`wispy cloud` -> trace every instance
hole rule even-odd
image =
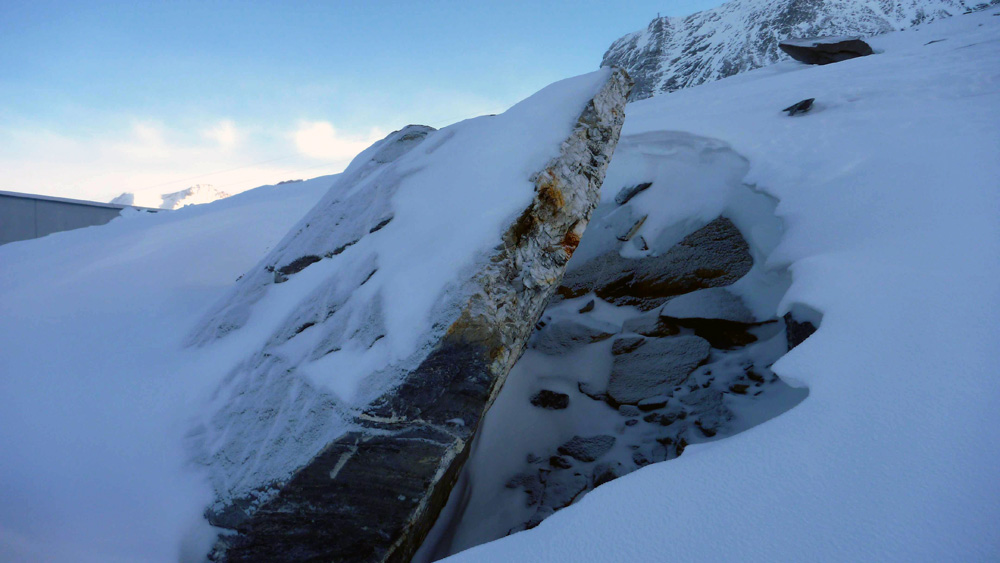
[[[337,130],[327,121],[296,122],[267,129],[242,125],[227,119],[208,122],[204,126],[187,129],[171,128],[155,120],[141,119],[97,135],[73,134],[57,130],[28,127],[16,130],[0,131],[0,189],[105,201],[123,192],[152,195],[177,191],[198,183],[215,185],[231,193],[288,179],[313,177],[341,171],[356,154],[384,135],[379,129],[354,134]]]
[[[237,147],[241,142],[244,136],[243,132],[238,129],[232,120],[221,120],[215,125],[209,128],[202,130],[201,135],[206,139],[216,142],[220,148],[227,150],[231,150]]]
[[[374,127],[366,136],[353,136],[341,134],[329,121],[314,121],[312,122],[301,122],[291,135],[297,148],[303,155],[312,159],[338,161],[349,159],[369,146],[375,141],[384,137],[386,133]]]

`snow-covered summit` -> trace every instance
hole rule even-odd
[[[789,38],[802,37],[849,35],[873,36],[985,7],[998,1],[954,0],[733,0],[721,6],[684,17],[660,17],[653,20],[646,29],[626,35],[613,43],[603,57],[602,66],[618,66],[627,70],[636,83],[630,99],[638,100],[715,80],[771,64],[785,58],[777,44]]]
[[[175,192],[153,196],[146,194],[137,194],[130,192],[125,192],[109,201],[113,204],[130,205],[172,210],[181,208],[186,205],[191,205],[208,203],[229,197],[231,194],[207,184],[197,184],[182,190]]]

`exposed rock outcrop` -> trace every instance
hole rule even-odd
[[[779,43],[779,48],[795,60],[808,64],[823,65],[842,61],[873,54],[872,48],[859,37],[821,37],[790,39]]]
[[[199,440],[204,462],[220,468],[216,487],[221,497],[209,515],[216,524],[236,529],[237,534],[223,537],[214,556],[225,561],[408,561],[436,519],[469,452],[469,442],[554,291],[588,221],[624,119],[624,106],[631,84],[626,73],[614,69],[582,81],[592,98],[581,97],[581,111],[555,157],[532,177],[534,195],[498,235],[491,251],[465,270],[435,309],[434,323],[409,357],[372,371],[354,393],[363,397],[358,408],[296,373],[307,363],[347,349],[363,352],[394,338],[384,305],[386,297],[370,287],[379,282],[384,258],[363,252],[394,230],[401,216],[393,206],[400,181],[413,172],[396,163],[415,161],[409,154],[432,154],[450,140],[447,129],[430,136],[430,128],[404,128],[362,156],[348,177],[364,188],[346,188],[330,195],[238,286],[237,297],[224,301],[192,337],[192,344],[206,343],[248,323],[250,306],[282,282],[313,283],[323,273],[334,273],[293,311],[260,351],[235,370],[219,394],[220,410]],[[261,457],[275,460],[287,477],[268,481],[245,473],[239,460],[255,463]],[[353,266],[349,271],[323,265],[334,259]],[[289,462],[280,458],[283,451],[296,452],[297,458]],[[330,425],[339,416],[342,425]]]
[[[731,221],[725,218],[719,218],[685,238],[677,245],[659,256],[644,258],[623,258],[617,250],[605,253],[584,266],[567,273],[558,294],[565,298],[572,298],[594,291],[598,297],[618,305],[634,305],[646,311],[663,304],[667,298],[704,288],[725,286],[733,283],[748,272],[753,262],[746,243]]]

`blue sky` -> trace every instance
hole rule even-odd
[[[341,170],[354,154],[381,136],[410,122],[439,126],[477,115],[499,112],[551,82],[596,69],[607,46],[623,34],[643,28],[655,15],[685,15],[722,2],[710,0],[603,2],[334,1],[330,2],[57,2],[0,0],[0,189],[105,200],[123,191],[152,194],[180,190],[194,183],[209,183],[231,192],[291,178],[312,177]]]

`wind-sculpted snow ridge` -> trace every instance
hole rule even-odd
[[[684,17],[662,17],[654,19],[646,29],[626,35],[613,43],[603,57],[601,65],[625,68],[636,82],[630,100],[638,100],[715,80],[771,64],[786,58],[777,45],[784,39],[828,35],[854,35],[871,36],[902,29],[994,4],[998,1],[934,0],[733,0],[721,6]]]
[[[618,138],[631,81],[623,70],[605,70],[555,83],[500,115],[469,120],[437,131],[415,125],[394,133],[357,157],[330,192],[264,260],[244,276],[190,337],[195,346],[236,338],[254,351],[230,373],[214,396],[209,415],[190,435],[198,460],[207,466],[218,497],[208,514],[212,522],[239,532],[222,539],[213,557],[229,560],[407,560],[433,523],[467,455],[469,441],[555,289],[589,219]]]

